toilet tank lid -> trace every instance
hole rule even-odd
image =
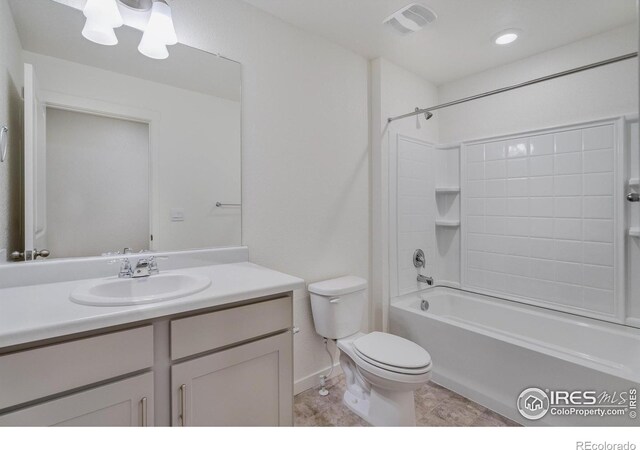
[[[309,292],[319,295],[326,296],[337,296],[344,295],[364,290],[367,285],[367,280],[354,276],[347,276],[309,284],[308,287]]]

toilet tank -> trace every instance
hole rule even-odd
[[[323,337],[333,339],[340,339],[354,334],[360,331],[366,300],[366,292],[367,280],[353,276],[348,276],[310,284],[308,288],[310,294],[313,318],[316,332]]]

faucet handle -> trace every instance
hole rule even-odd
[[[423,269],[426,265],[426,260],[424,251],[421,249],[416,249],[413,255],[413,261],[414,267],[418,268],[418,269],[422,267]]]
[[[120,260],[121,264],[118,276],[120,278],[130,278],[132,275],[132,269],[130,260],[127,258],[120,258],[117,260],[112,261],[115,262]]]
[[[151,256],[147,258],[149,271],[150,274],[157,274],[159,273],[159,269],[157,263],[158,260],[165,260],[169,258],[165,256]]]

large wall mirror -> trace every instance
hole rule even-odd
[[[0,166],[2,181],[0,196],[4,216],[0,234],[0,249],[7,249],[3,260],[27,260],[48,254],[48,259],[93,256],[125,250],[167,251],[241,245],[241,64],[182,44],[169,47],[169,58],[155,61],[137,52],[142,32],[126,26],[115,29],[119,45],[105,46],[88,41],[81,34],[85,21],[81,1],[57,0],[7,0],[19,40],[5,43],[0,68],[8,134],[7,156]]]

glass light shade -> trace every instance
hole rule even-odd
[[[106,27],[116,28],[122,26],[124,23],[117,4],[117,0],[88,0],[83,10],[84,15],[87,19],[101,24]]]
[[[164,59],[168,58],[169,54],[166,45],[162,42],[155,39],[149,35],[145,32],[141,41],[137,49],[144,55],[150,58],[155,59]]]
[[[172,18],[171,9],[167,3],[162,0],[155,0],[152,5],[151,15],[144,34],[148,35],[158,42],[162,42],[166,45],[172,45],[177,44],[178,41]]]
[[[175,45],[178,41],[173,23],[170,6],[163,0],[154,0],[151,11],[151,14],[138,49],[144,55],[154,59],[166,59],[169,55],[166,45]]]
[[[112,46],[117,44],[118,40],[113,28],[98,21],[91,19],[87,19],[81,34],[87,39],[95,43],[103,45]]]

